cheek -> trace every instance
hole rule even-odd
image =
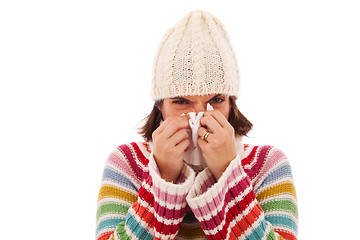
[[[230,104],[228,103],[229,104],[225,104],[220,107],[216,108],[216,106],[214,109],[220,112],[224,115],[227,120],[229,119],[230,109]]]
[[[165,120],[170,117],[174,117],[181,116],[184,112],[185,114],[187,113],[182,110],[175,109],[170,107],[164,107],[163,109],[162,107],[161,113],[162,111],[163,120]]]

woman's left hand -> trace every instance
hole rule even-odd
[[[235,137],[234,130],[232,126],[221,112],[214,110],[204,112],[204,115],[200,122],[202,127],[199,128],[198,133],[198,145],[202,151],[205,160],[208,167],[217,180],[219,179],[230,163],[236,156]],[[207,131],[208,128],[210,133],[206,140],[201,138]]]

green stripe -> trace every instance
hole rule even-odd
[[[268,202],[264,204],[260,204],[260,205],[264,212],[280,211],[284,211],[284,210],[292,214],[297,218],[298,218],[298,212],[297,207],[294,203],[293,201],[286,199],[282,199],[278,200],[275,200]]]
[[[126,216],[126,212],[127,213],[130,206],[128,205],[124,205],[119,203],[109,202],[111,203],[107,203],[100,206],[97,211],[97,218],[98,220],[100,216],[106,214],[120,214],[124,216]]]
[[[266,240],[276,240],[276,235],[275,237],[274,229],[271,229],[271,230],[267,236]]]

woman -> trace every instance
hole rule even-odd
[[[297,211],[296,196],[290,166],[286,157],[280,150],[270,146],[252,146],[242,143],[242,138],[253,126],[239,111],[235,102],[239,89],[239,75],[236,58],[224,28],[216,18],[208,13],[194,10],[168,31],[160,45],[155,61],[152,85],[152,97],[155,102],[154,107],[141,131],[146,142],[121,145],[111,154],[106,164],[98,201],[97,222],[97,239],[293,239],[297,239]]]

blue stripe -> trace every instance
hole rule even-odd
[[[127,216],[126,224],[133,233],[138,239],[151,240],[153,239],[153,236],[146,230],[148,229],[143,228],[140,223],[136,221],[136,219],[130,214],[132,213],[128,213]]]
[[[288,228],[294,230],[297,235],[297,225],[290,217],[283,215],[282,216],[276,215],[267,215],[269,216],[265,216],[265,219],[270,222],[273,226],[279,226]]]
[[[261,185],[262,186],[266,185],[281,178],[290,177],[292,177],[292,173],[290,165],[287,163],[278,168],[274,171],[269,174],[265,179]]]
[[[116,227],[120,222],[126,220],[123,218],[119,218],[114,217],[107,219],[103,221],[98,224],[96,229],[96,233],[98,233],[103,230],[106,229],[110,228],[115,229]]]
[[[262,221],[259,226],[255,229],[254,229],[250,235],[245,238],[248,240],[256,240],[260,239],[265,235],[265,231],[268,224],[268,222],[266,221]]]
[[[118,184],[132,189],[136,189],[136,191],[140,190],[131,182],[132,181],[122,174],[111,169],[107,167],[106,167],[103,173],[102,181],[103,180],[110,180],[113,182],[118,183]]]

